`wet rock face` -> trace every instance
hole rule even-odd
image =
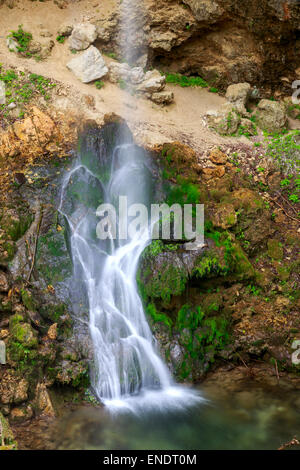
[[[254,182],[250,182],[249,174],[235,168],[229,163],[230,157],[217,148],[211,152],[204,167],[191,165],[190,159],[196,160],[188,148],[174,142],[159,149],[157,157],[164,182],[162,199],[170,204],[175,193],[177,203],[191,201],[205,204],[205,247],[199,251],[186,252],[182,243],[155,240],[143,253],[137,278],[147,315],[162,354],[172,371],[179,380],[197,381],[202,379],[209,370],[214,370],[225,361],[236,364],[241,354],[245,362],[258,358],[263,361],[277,360],[283,370],[293,370],[291,351],[294,334],[299,334],[299,322],[296,317],[299,306],[298,295],[288,294],[299,281],[296,271],[299,265],[299,258],[287,269],[287,253],[291,254],[296,247],[286,234],[291,221],[286,218],[283,226],[272,216],[273,210]],[[280,181],[275,185],[276,166],[266,161],[262,162],[266,169],[266,182],[273,182],[277,195]],[[296,234],[297,227],[294,223],[292,231]]]

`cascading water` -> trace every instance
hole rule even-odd
[[[184,407],[187,403],[187,396],[196,398],[192,392],[174,385],[169,371],[157,353],[154,339],[149,328],[138,292],[136,280],[136,273],[140,256],[145,248],[150,242],[150,226],[127,240],[113,239],[101,240],[96,237],[97,218],[96,213],[97,204],[101,202],[117,205],[120,196],[127,196],[128,206],[134,203],[149,205],[152,177],[146,162],[145,152],[132,143],[126,142],[116,146],[111,153],[111,163],[105,164],[110,173],[105,182],[105,173],[96,176],[86,165],[84,150],[79,157],[77,165],[66,175],[61,194],[60,211],[67,219],[71,234],[70,241],[75,272],[74,276],[84,281],[89,305],[89,320],[90,332],[94,348],[94,364],[92,382],[96,395],[111,409],[121,408],[135,410],[151,407],[166,409],[170,407]],[[121,213],[118,223],[123,224],[129,216]],[[98,160],[104,157],[97,154]]]
[[[94,349],[93,387],[97,396],[113,409],[121,407],[135,411],[152,407],[163,409],[178,407],[183,408],[200,398],[192,392],[174,385],[169,371],[157,353],[155,342],[145,317],[142,303],[137,290],[136,273],[140,256],[151,240],[151,231],[148,226],[127,240],[113,239],[102,241],[96,238],[96,209],[100,201],[117,206],[120,195],[127,197],[128,206],[137,203],[150,204],[151,174],[147,167],[145,152],[137,147],[128,136],[128,132],[121,133],[107,153],[101,144],[91,158],[90,151],[89,138],[86,139],[85,150],[80,152],[78,164],[67,176],[64,182],[61,197],[60,211],[67,219],[71,233],[70,242],[75,270],[75,278],[81,278],[85,283],[89,306],[89,327]],[[133,64],[141,52],[137,40],[143,16],[143,4],[136,0],[124,0],[121,5],[120,32],[120,45],[125,61]],[[77,203],[68,201],[68,192],[74,185]],[[122,225],[128,221],[128,214],[120,214],[118,223]],[[95,160],[103,163],[102,167],[95,170]],[[123,112],[129,121],[133,116],[127,116],[128,112],[124,107]]]

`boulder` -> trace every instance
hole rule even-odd
[[[257,117],[257,123],[260,128],[266,130],[270,132],[277,132],[284,128],[286,124],[287,120],[287,116],[286,111],[284,105],[278,102],[270,100],[264,99],[259,102],[257,109],[258,110]]]
[[[166,105],[172,103],[174,100],[174,93],[170,91],[162,90],[164,91],[157,92],[152,94],[150,98],[152,101],[158,104],[162,105]]]
[[[251,87],[249,83],[237,83],[239,84],[234,84],[229,86],[227,89],[226,94],[226,98],[229,102],[233,104],[233,106],[239,113],[244,114],[247,112],[246,109],[246,105],[251,89]]]
[[[131,72],[130,66],[125,63],[113,62],[109,64],[109,78],[112,83],[118,83],[120,80],[129,81],[129,79]]]
[[[165,76],[163,76],[156,70],[152,70],[154,71],[148,71],[145,75],[144,80],[139,86],[138,84],[137,90],[138,92],[149,93],[153,94],[154,93],[162,91],[166,83],[166,81]]]
[[[98,49],[94,46],[90,46],[87,50],[77,57],[71,60],[67,65],[68,69],[72,71],[76,76],[79,79],[84,83],[88,83],[95,80],[99,79],[103,77],[108,73],[108,69],[102,56]]]
[[[82,23],[77,25],[73,28],[69,43],[69,47],[71,50],[75,50],[79,51],[87,49],[97,38],[97,30],[95,26],[89,23]]]
[[[29,383],[25,378],[21,378],[8,371],[3,374],[1,379],[0,386],[0,403],[5,404],[10,404],[14,403],[16,404],[21,403],[27,400],[28,396],[28,391]]]
[[[5,83],[2,81],[0,81],[0,105],[4,105],[6,102],[6,90]]]
[[[209,128],[210,127],[220,134],[223,135],[229,135],[234,134],[237,130],[240,123],[240,117],[234,109],[231,103],[227,103],[222,105],[219,110],[215,111],[208,111],[206,115],[208,124]]]
[[[130,74],[130,80],[133,85],[137,85],[144,81],[144,77],[145,79],[145,74],[142,67],[135,67],[131,69]]]

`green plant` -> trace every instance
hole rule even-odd
[[[63,35],[59,35],[56,37],[56,41],[62,44],[65,42],[66,37]]]
[[[95,82],[95,85],[97,89],[99,89],[103,88],[104,84],[104,82],[99,80]]]
[[[28,51],[29,45],[32,39],[32,34],[24,31],[23,29],[23,25],[19,25],[17,31],[11,31],[9,35],[8,34],[8,38],[12,38],[16,40],[18,44],[18,52],[22,53],[26,53]]]
[[[290,194],[292,195],[289,195],[289,200],[294,203],[298,203],[299,202],[299,198],[298,195],[294,194]]]
[[[179,74],[175,74],[167,73],[166,76],[166,82],[169,83],[178,85],[182,87],[196,87],[207,88],[208,86],[207,82],[203,79],[200,77],[189,77]]]

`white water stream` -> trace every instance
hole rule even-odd
[[[146,319],[142,303],[138,293],[136,275],[139,259],[144,249],[150,242],[150,232],[148,228],[127,240],[114,240],[102,241],[96,238],[96,227],[95,212],[80,203],[68,203],[68,192],[76,178],[85,183],[86,190],[96,190],[106,203],[116,204],[120,196],[127,196],[128,204],[137,203],[146,203],[149,198],[147,191],[149,184],[149,172],[143,160],[144,154],[133,144],[125,144],[115,148],[112,159],[110,179],[105,185],[94,175],[81,162],[67,174],[62,187],[60,211],[67,219],[71,230],[71,246],[76,275],[81,277],[85,285],[89,302],[89,320],[90,332],[94,348],[94,369],[92,384],[97,396],[112,410],[123,408],[138,412],[149,408],[167,409],[176,407],[183,408],[197,399],[193,392],[185,388],[175,386],[168,370],[157,352],[155,342]],[[123,222],[120,218],[119,224]]]

